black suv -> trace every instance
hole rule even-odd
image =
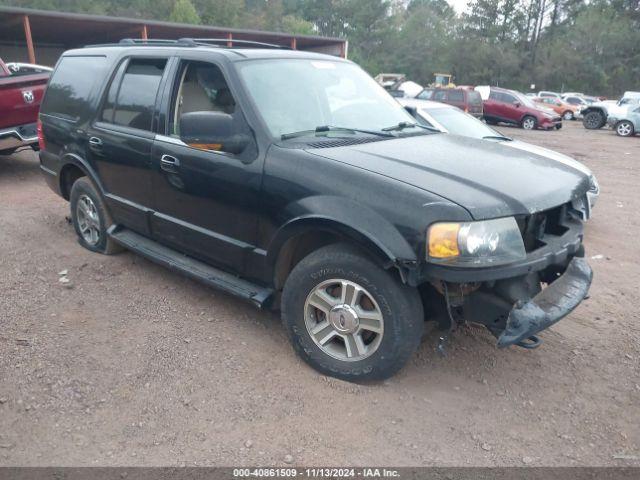
[[[587,294],[592,275],[582,248],[583,222],[589,217],[588,176],[566,164],[491,142],[443,134],[417,124],[403,108],[356,64],[332,56],[271,48],[227,48],[188,38],[172,42],[124,42],[68,51],[59,60],[48,87],[40,114],[41,168],[50,187],[70,202],[72,220],[81,245],[95,252],[112,253],[123,247],[265,308],[279,309],[293,346],[305,361],[324,373],[349,380],[387,378],[401,368],[419,345],[426,320],[439,323],[443,340],[462,321],[485,324],[503,347],[516,344],[533,349],[541,341],[534,335],[569,313]]]

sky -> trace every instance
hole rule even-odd
[[[447,0],[449,4],[450,4],[455,8],[458,13],[462,13],[469,2],[469,0]]]

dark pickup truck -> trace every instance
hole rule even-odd
[[[19,148],[28,147],[38,150],[37,121],[39,108],[50,74],[49,72],[37,73],[14,71],[10,70],[0,58],[0,155],[9,155]]]
[[[533,349],[541,343],[536,334],[566,316],[586,297],[593,274],[583,255],[583,224],[589,217],[590,176],[567,163],[489,141],[446,134],[418,124],[386,91],[354,63],[326,55],[272,48],[226,48],[209,40],[184,39],[177,41],[127,41],[65,52],[54,71],[42,107],[43,148],[40,153],[41,169],[51,189],[69,201],[72,221],[82,247],[101,253],[113,253],[123,247],[261,307],[279,310],[294,348],[305,361],[323,373],[351,381],[390,377],[406,363],[421,342],[425,321],[436,321],[441,329],[439,347],[444,347],[448,333],[465,320],[483,324],[497,337],[500,348],[514,344]]]

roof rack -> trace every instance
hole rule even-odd
[[[206,46],[222,48],[234,48],[228,47],[229,43],[235,46],[245,46],[257,48],[283,49],[290,50],[291,48],[287,46],[255,41],[224,38],[181,38],[177,40],[167,39],[147,39],[125,38],[120,40],[117,44],[108,44],[88,45],[85,47],[99,47],[119,45],[142,46],[166,46],[189,47]]]
[[[191,39],[181,39],[177,40],[167,39],[144,39],[128,38],[124,38],[117,43],[120,45],[138,45],[145,46],[143,45],[156,46],[194,46],[193,42],[188,41]]]
[[[216,45],[225,47],[230,43],[234,45],[247,46],[251,46],[259,48],[269,48],[290,50],[291,48],[288,46],[262,42],[247,40],[223,38],[183,38],[178,41],[188,42],[192,42],[196,45]]]

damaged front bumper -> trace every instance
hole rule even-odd
[[[506,326],[498,338],[498,347],[505,347],[516,344],[520,344],[531,337],[554,324],[563,318],[576,308],[587,295],[593,276],[592,270],[584,258],[574,257],[569,264],[565,272],[556,280],[527,302],[518,301],[507,317]]]

